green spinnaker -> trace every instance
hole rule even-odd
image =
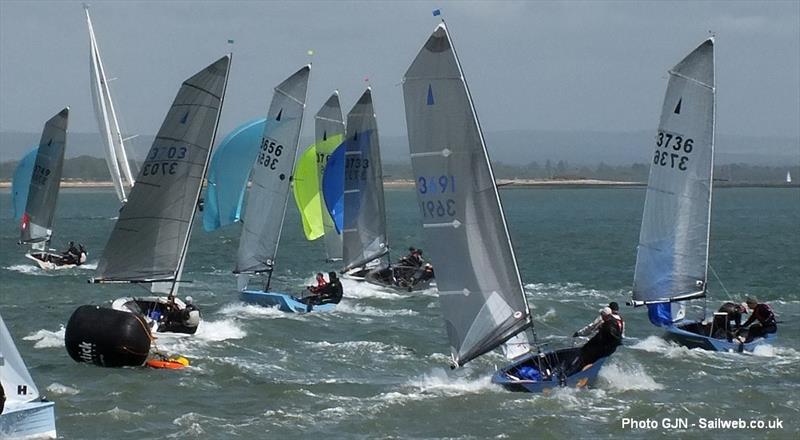
[[[321,193],[321,180],[325,164],[329,156],[341,143],[343,139],[343,135],[335,135],[309,146],[300,157],[296,164],[293,180],[293,191],[296,203],[301,216],[305,235],[308,240],[316,240],[324,235],[323,216],[330,216],[324,204],[324,200]]]

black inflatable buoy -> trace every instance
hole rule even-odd
[[[142,317],[136,314],[92,305],[84,305],[75,310],[67,324],[65,332],[65,346],[71,358],[77,362],[86,362],[105,367],[140,366],[144,364],[149,353],[151,342],[150,331]]]

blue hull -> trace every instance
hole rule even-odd
[[[715,338],[686,330],[682,327],[698,325],[698,322],[688,321],[681,321],[675,325],[663,327],[667,333],[666,337],[671,340],[675,341],[689,348],[699,348],[711,351],[736,352],[751,352],[758,346],[773,341],[777,338],[776,334],[769,334],[763,338],[759,338],[744,344],[734,340],[730,341],[720,338]]]
[[[337,304],[330,303],[310,306],[300,301],[292,295],[274,292],[244,290],[240,292],[240,299],[247,303],[255,304],[267,307],[276,307],[283,312],[292,313],[323,312],[333,311]]]
[[[577,388],[593,387],[597,379],[598,374],[603,364],[607,358],[601,358],[582,371],[573,374],[565,378],[561,377],[559,373],[548,374],[542,374],[543,378],[539,380],[528,380],[519,378],[516,373],[520,367],[528,366],[540,371],[540,366],[545,366],[538,353],[529,353],[511,364],[498,370],[492,377],[492,382],[500,385],[510,391],[548,394],[552,390],[564,387]],[[569,348],[546,353],[547,359],[558,359],[568,364],[576,357],[580,350],[579,348]]]
[[[30,402],[11,408],[5,408],[4,412],[0,417],[0,438],[12,438],[16,439],[23,438],[56,438],[56,432],[54,412],[54,403],[46,401],[37,401],[35,402]]]

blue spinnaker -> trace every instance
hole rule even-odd
[[[12,207],[15,220],[19,222],[25,210],[35,162],[38,150],[38,145],[28,152],[19,162],[15,170],[12,183]]]
[[[671,311],[671,303],[667,302],[663,303],[647,304],[649,320],[652,324],[658,326],[671,326],[673,322]]]
[[[324,171],[322,188],[325,205],[334,223],[337,233],[341,234],[343,227],[344,220],[343,216],[344,206],[344,186],[345,156],[346,146],[344,143],[335,149],[329,158]]]
[[[204,201],[204,209],[203,222],[205,231],[212,231],[235,222],[241,218],[241,211],[249,175],[260,148],[260,141],[265,129],[266,118],[252,120],[238,127],[226,136],[216,149],[210,164],[208,174],[208,184]]]

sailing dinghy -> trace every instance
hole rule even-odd
[[[632,305],[637,306],[648,305],[650,322],[665,329],[669,338],[689,347],[717,351],[750,351],[775,335],[743,343],[733,338],[726,314],[717,315],[711,320],[699,320],[683,319],[683,301],[706,298],[713,177],[715,112],[715,83],[714,38],[708,38],[668,72],[670,76],[663,104],[648,183],[636,260]],[[673,305],[677,311],[673,318]]]
[[[56,432],[54,410],[54,403],[47,400],[41,396],[26,367],[1,316],[0,317],[0,438],[41,438],[56,439]]]
[[[226,55],[183,82],[148,153],[126,203],[123,207],[98,264],[95,276],[89,282],[140,284],[148,286],[153,295],[116,299],[110,309],[83,306],[76,310],[66,328],[67,349],[76,361],[86,361],[109,366],[129,342],[117,327],[134,328],[138,325],[127,317],[134,315],[145,323],[140,333],[130,333],[134,343],[139,344],[142,334],[171,333],[194,334],[200,322],[200,312],[194,305],[185,303],[177,298],[193,224],[202,187],[217,130],[227,84],[231,57]],[[117,343],[95,344],[96,340],[105,339],[107,333],[121,334]],[[86,324],[94,320],[98,325]]]
[[[291,182],[301,130],[311,66],[307,64],[276,87],[268,112],[257,158],[252,165],[251,178],[252,184],[246,196],[245,209],[235,271],[242,301],[269,307],[275,307],[285,312],[303,313],[313,311],[328,311],[334,309],[338,301],[315,305],[305,303],[302,297],[271,290],[272,277],[275,267],[275,261],[285,218]],[[260,276],[263,288],[252,287],[254,276]]]
[[[124,204],[127,200],[126,187],[132,187],[135,182],[127,156],[121,131],[112,99],[109,84],[101,58],[92,23],[89,13],[89,5],[84,5],[90,41],[90,78],[94,109],[102,139],[105,146],[104,153],[113,185],[120,202]]]
[[[79,250],[72,245],[69,252],[61,253],[49,248],[52,237],[55,213],[63,166],[66,143],[66,135],[69,113],[69,108],[65,108],[46,122],[39,145],[22,159],[15,170],[13,186],[15,217],[20,223],[20,244],[31,244],[31,249],[25,256],[35,262],[42,269],[47,270],[71,268],[86,262],[87,254],[83,248]]]
[[[452,367],[461,366],[490,351],[502,346],[510,364],[497,370],[491,381],[513,391],[544,392],[561,386],[578,387],[592,386],[605,359],[600,359],[577,372],[566,374],[567,368],[579,355],[580,348],[572,348],[545,352],[530,350],[528,335],[533,325],[484,140],[467,84],[446,25],[443,21],[436,28],[408,69],[402,81],[411,158],[424,233],[430,256],[436,267],[436,279],[440,303],[450,345]]]
[[[429,266],[407,267],[390,263],[381,159],[378,130],[371,91],[368,87],[348,114],[344,144],[340,147],[343,151],[344,182],[343,191],[343,273],[345,278],[391,288],[398,288],[409,291],[427,289],[433,279],[433,273]]]

